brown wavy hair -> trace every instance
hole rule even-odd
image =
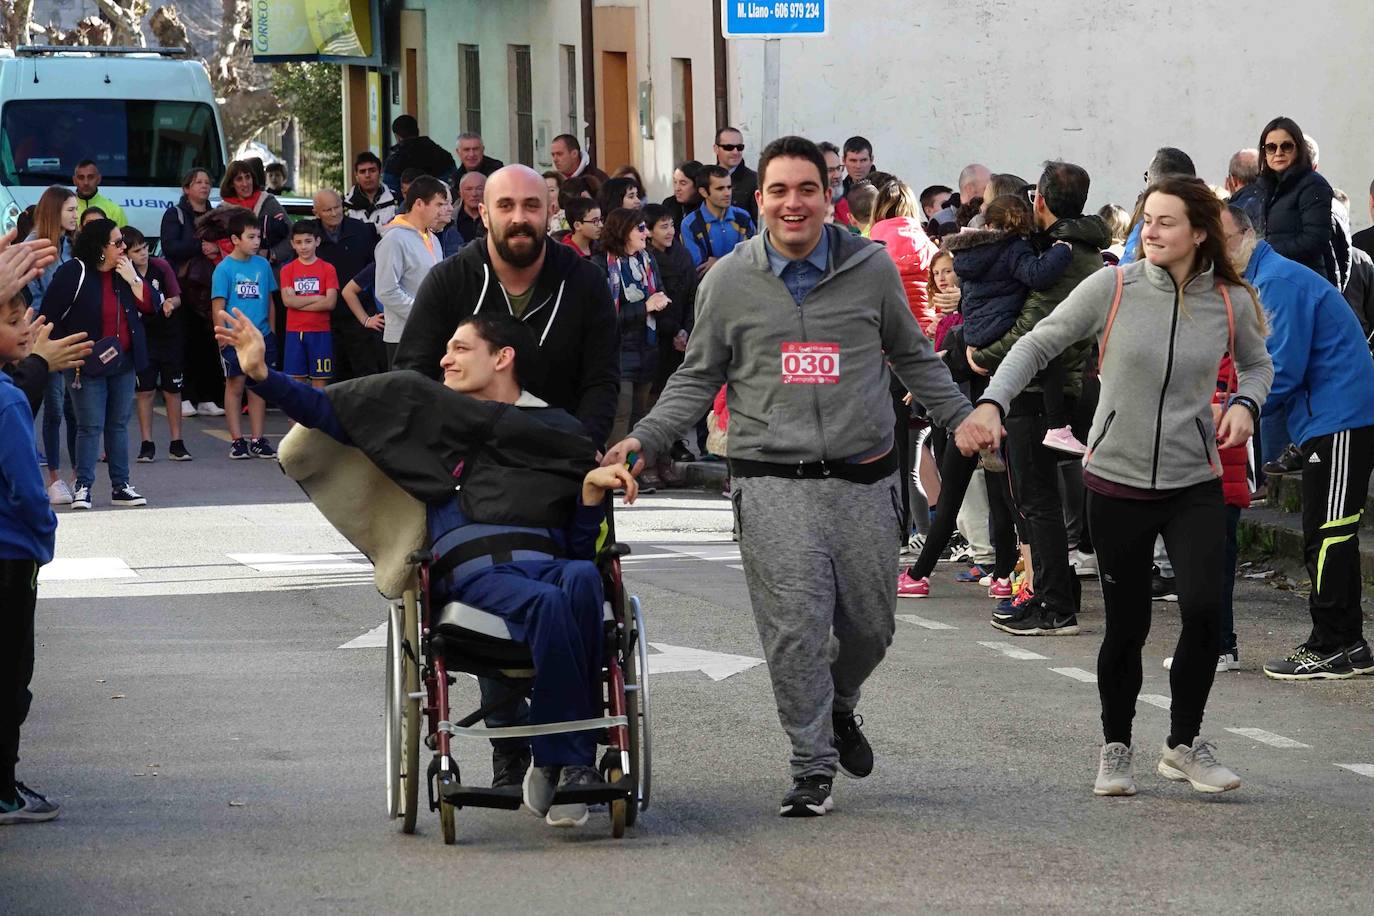
[[[1005,231],[1015,236],[1022,237],[1029,236],[1035,229],[1033,213],[1029,204],[1023,197],[1008,194],[999,196],[990,203],[984,213],[985,228]]]
[[[626,256],[629,235],[639,224],[645,222],[642,210],[622,207],[611,210],[605,217],[601,242],[603,249],[608,253],[617,257]]]
[[[60,238],[65,234],[61,224],[61,212],[67,200],[76,196],[74,192],[65,187],[54,185],[46,189],[40,197],[34,211],[34,230],[38,236],[60,246]]]
[[[1223,204],[1209,186],[1199,178],[1180,176],[1166,176],[1160,178],[1147,188],[1142,199],[1141,209],[1152,194],[1158,193],[1176,197],[1184,203],[1186,217],[1191,228],[1202,230],[1206,235],[1198,246],[1194,266],[1195,271],[1200,271],[1210,266],[1216,279],[1230,286],[1243,288],[1249,293],[1262,333],[1267,333],[1267,325],[1257,292],[1239,273],[1227,254],[1221,216]]]

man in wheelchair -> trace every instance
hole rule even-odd
[[[514,637],[527,643],[536,669],[529,712],[532,725],[600,717],[604,590],[594,558],[607,492],[623,486],[626,504],[634,502],[638,484],[624,466],[598,468],[596,450],[576,419],[523,391],[523,382],[538,355],[537,343],[528,326],[508,315],[480,313],[464,318],[447,344],[441,384],[415,371],[392,371],[316,390],[266,366],[263,337],[251,321],[236,309],[234,315],[220,314],[216,334],[221,346],[233,346],[252,389],[297,422],[361,449],[384,474],[425,505],[433,558],[430,585],[433,607],[455,599],[502,617]],[[532,738],[533,764],[523,778],[524,804],[553,826],[578,826],[587,820],[586,805],[551,805],[557,788],[600,782],[595,766],[596,732],[582,731]]]

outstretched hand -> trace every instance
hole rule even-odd
[[[0,238],[0,302],[8,302],[33,280],[40,276],[45,268],[57,259],[57,248],[52,242],[44,238],[14,244],[15,229]]]
[[[269,373],[265,360],[265,343],[262,333],[250,319],[239,309],[235,307],[233,316],[224,311],[216,312],[215,338],[221,347],[233,346],[240,366],[246,376],[256,381],[263,381]]]
[[[645,464],[642,454],[642,445],[637,438],[629,437],[611,447],[604,455],[601,462],[602,467],[625,466],[631,455],[635,455],[636,460],[629,470],[631,474],[636,475],[642,472]]]

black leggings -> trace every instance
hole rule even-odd
[[[1161,534],[1174,566],[1182,627],[1170,672],[1172,740],[1189,745],[1198,735],[1218,656],[1222,592],[1217,576],[1225,561],[1225,511],[1220,481],[1209,481],[1179,490],[1164,499],[1142,500],[1106,496],[1090,490],[1087,494],[1087,513],[1096,549],[1105,606],[1106,629],[1098,660],[1098,681],[1105,741],[1130,745],[1132,721],[1143,678],[1141,654],[1150,629],[1152,608],[1150,583],[1155,536]]]
[[[922,551],[908,573],[911,578],[917,579],[929,576],[939,560],[956,526],[957,518],[970,481],[979,461],[979,455],[964,457],[952,441],[946,445],[940,467],[940,497]],[[991,533],[995,554],[993,577],[1000,579],[1009,577],[1014,569],[1018,554],[1018,543],[1005,473],[996,474],[985,472]]]
[[[38,566],[33,560],[1,559],[0,564],[0,798],[10,802],[14,797],[15,767],[19,758],[20,730],[28,714],[32,698],[29,688],[34,669],[36,586]]]

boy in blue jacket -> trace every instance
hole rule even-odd
[[[1311,582],[1309,608],[1313,623],[1309,638],[1286,657],[1265,664],[1265,675],[1277,680],[1331,680],[1374,674],[1374,659],[1362,632],[1359,532],[1374,464],[1374,364],[1357,318],[1337,289],[1321,275],[1283,256],[1257,237],[1245,211],[1233,206],[1222,211],[1229,251],[1247,280],[1258,289],[1271,328],[1266,344],[1274,365],[1274,379],[1263,411],[1286,410],[1288,435],[1302,455],[1302,513],[1305,560]]]
[[[6,373],[0,371],[0,825],[50,820],[58,816],[58,806],[15,779],[20,729],[27,716],[32,697],[29,687],[34,668],[36,588],[39,567],[53,559],[56,522],[38,466],[33,427],[34,413],[27,398]],[[34,333],[26,315],[26,302],[20,294],[0,304],[0,364],[17,363],[29,355]]]

